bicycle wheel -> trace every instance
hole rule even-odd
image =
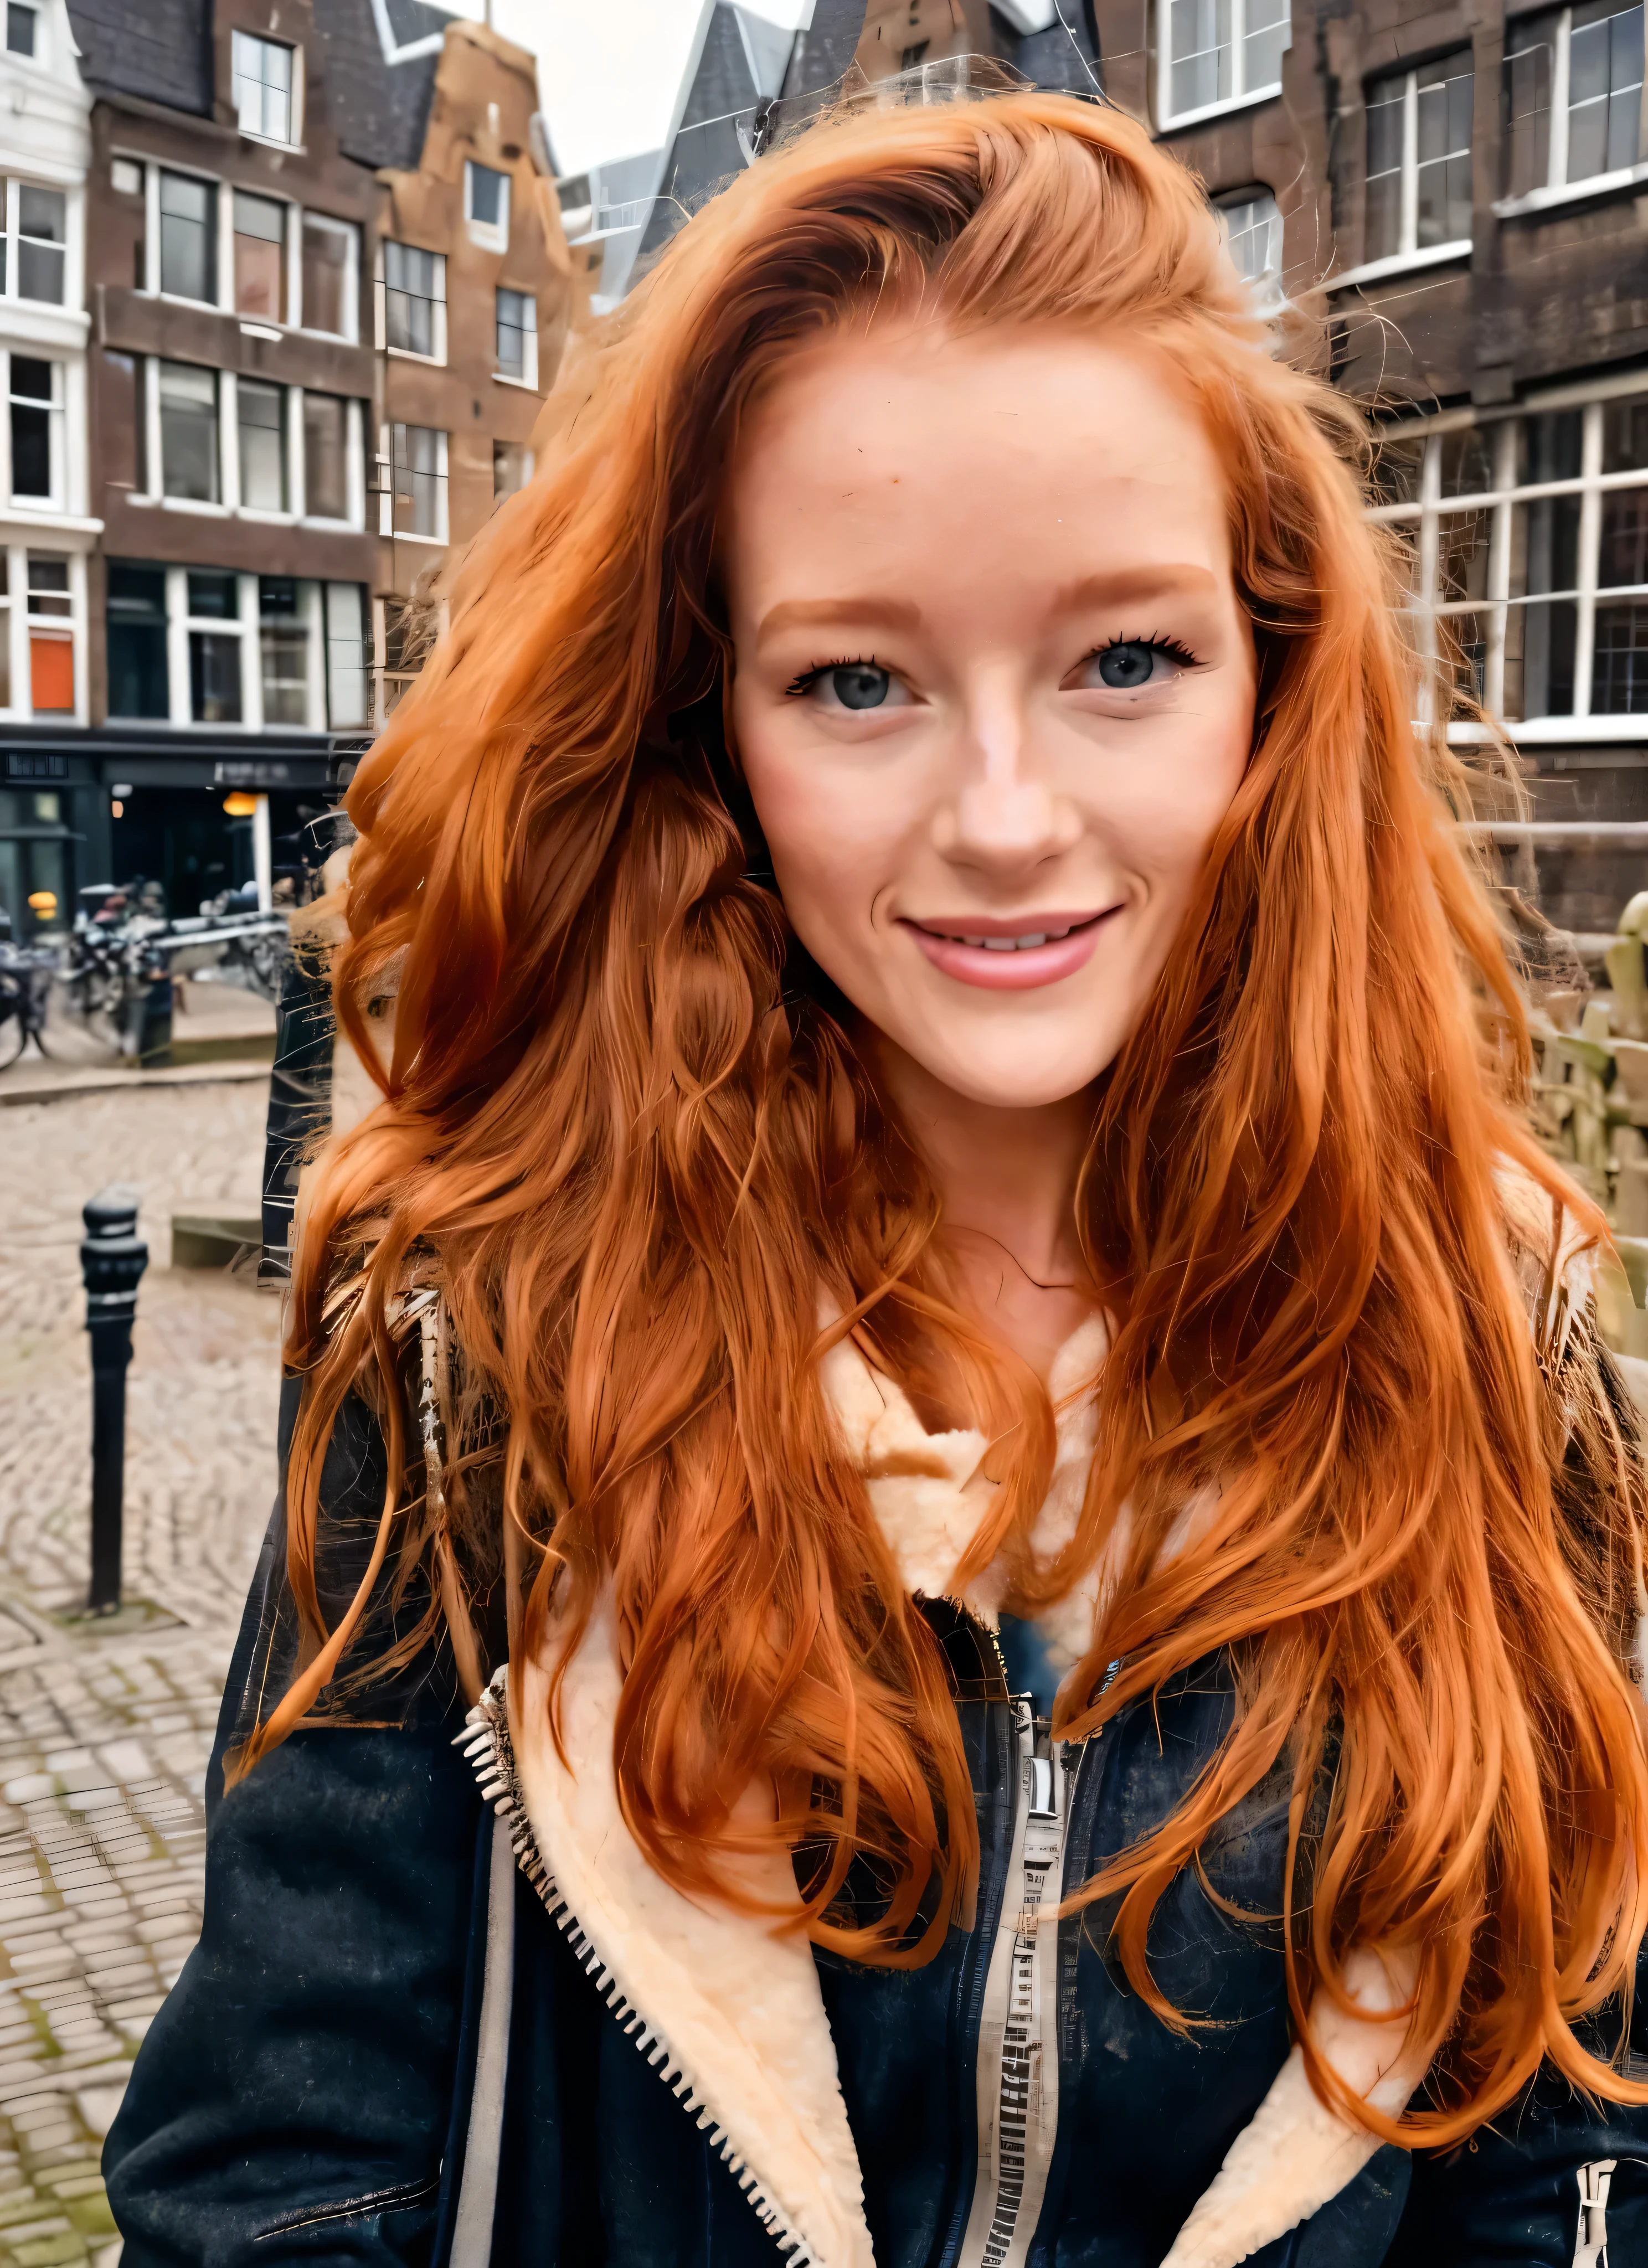
[[[26,1042],[27,1027],[21,999],[0,996],[0,1071],[7,1068],[20,1057]]]

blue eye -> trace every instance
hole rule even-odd
[[[1107,686],[1130,690],[1149,682],[1155,670],[1159,650],[1143,643],[1129,642],[1116,644],[1107,649],[1097,658],[1100,680]]]
[[[892,682],[889,672],[872,663],[858,663],[835,666],[823,674],[835,698],[847,709],[859,711],[879,707],[885,703]]]

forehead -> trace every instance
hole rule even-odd
[[[727,563],[735,585],[779,576],[799,551],[870,563],[917,545],[977,574],[1041,560],[1053,578],[1083,560],[1116,566],[1116,547],[1144,563],[1159,556],[1228,571],[1225,489],[1217,455],[1184,382],[1166,357],[1143,340],[1060,326],[999,329],[959,337],[932,325],[832,338],[791,357],[765,386],[745,423],[730,479]]]

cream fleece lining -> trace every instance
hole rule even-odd
[[[529,1661],[523,1676],[525,1719],[510,1724],[522,1800],[541,1855],[591,1948],[657,2043],[651,2054],[723,2142],[743,2184],[769,2202],[776,2235],[795,2241],[816,2268],[869,2268],[872,2257],[857,2154],[840,2088],[835,2051],[808,1941],[723,1907],[691,1902],[653,1872],[622,1820],[611,1761],[611,1729],[622,1683],[611,1601],[604,1601],[563,1682],[562,1717],[569,1772],[548,1735],[548,1671]],[[970,1431],[926,1435],[897,1383],[874,1373],[850,1341],[826,1358],[825,1382],[848,1448],[864,1469],[872,1506],[909,1589],[940,1597],[989,1504],[982,1435]],[[1232,2268],[1335,2196],[1372,2157],[1378,2142],[1325,2109],[1310,2088],[1297,2045],[1170,2251],[1163,2268]],[[1102,1323],[1091,1322],[1062,1349],[1050,1382],[1058,1415],[1058,1447],[1052,1483],[1034,1535],[1044,1554],[1074,1532],[1096,1430],[1093,1383],[1107,1345]],[[1321,2006],[1311,2018],[1322,2053],[1354,2088],[1392,2113],[1402,2110],[1424,2072],[1402,2055],[1402,2023],[1362,2022]],[[1084,1653],[1103,1581],[1100,1572],[1047,1620],[1049,1642],[1072,1662]],[[1401,1995],[1378,1958],[1363,1953],[1348,1968],[1353,1997],[1373,2011],[1399,2004]],[[794,1894],[787,1864],[776,1858],[749,1878],[776,1904]],[[1001,1591],[991,1570],[967,1602],[994,1625]],[[1187,1507],[1186,1533],[1210,1506]]]

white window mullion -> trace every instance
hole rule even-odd
[[[69,563],[71,624],[74,715],[77,725],[85,725],[89,716],[88,666],[86,625],[88,610],[86,560],[84,553],[70,554]]]
[[[65,509],[73,515],[84,515],[87,510],[88,480],[85,455],[87,431],[86,371],[84,361],[77,357],[64,365],[66,467],[64,494]]]
[[[238,395],[238,384],[236,372],[224,369],[217,376],[217,410],[220,451],[220,493],[224,507],[232,512],[240,506]]]
[[[215,202],[217,226],[217,266],[215,306],[232,312],[237,308],[238,298],[234,269],[234,189],[230,180],[218,181]]]
[[[346,478],[348,482],[348,520],[350,526],[364,530],[366,525],[365,470],[363,408],[358,399],[351,398],[346,401],[345,413],[346,452]]]
[[[1581,495],[1578,544],[1578,589],[1573,713],[1577,718],[1590,715],[1593,669],[1593,651],[1601,497],[1596,482],[1601,468],[1603,409],[1600,402],[1586,405],[1584,413],[1581,472],[1586,484]]]
[[[151,293],[158,292],[160,279],[160,166],[151,160],[144,166],[144,289]]]
[[[1552,61],[1549,163],[1547,185],[1553,188],[1566,185],[1569,155],[1569,105],[1571,22],[1571,9],[1563,9],[1557,20]]]
[[[318,580],[302,580],[298,585],[299,616],[305,632],[305,728],[315,733],[327,730],[326,666],[327,654],[323,614],[323,586]]]
[[[0,349],[0,500],[9,500],[11,493],[11,469],[10,395],[11,392],[10,352]]]
[[[7,549],[12,701],[12,711],[26,718],[32,713],[30,652],[27,615],[27,547],[17,544]]]
[[[259,578],[255,574],[243,573],[236,577],[240,637],[241,715],[244,728],[254,733],[263,728],[262,679]]]
[[[302,519],[307,511],[306,471],[304,419],[304,390],[297,386],[284,389],[283,404],[286,423],[286,439],[288,468],[287,506],[295,517]]]
[[[1402,153],[1401,180],[1399,248],[1403,254],[1413,254],[1417,246],[1418,102],[1416,72],[1409,72],[1404,82]]]
[[[1487,585],[1491,604],[1489,613],[1482,703],[1490,715],[1502,716],[1505,703],[1505,655],[1511,571],[1513,507],[1504,493],[1515,484],[1516,424],[1509,418],[1502,423],[1496,435],[1494,486],[1503,499],[1493,506]]]
[[[188,613],[188,570],[173,565],[166,570],[166,618],[170,721],[173,725],[187,726],[192,723]]]
[[[1435,433],[1427,438],[1421,482],[1421,508],[1417,602],[1421,618],[1422,650],[1428,659],[1434,659],[1437,649],[1434,613],[1439,556],[1439,521],[1438,513],[1442,436]]]
[[[4,200],[5,253],[5,298],[14,300],[18,296],[18,253],[21,183],[15,177],[6,180]]]
[[[304,208],[296,202],[285,206],[286,238],[284,251],[286,271],[286,322],[289,328],[301,328],[304,320],[302,297],[302,250],[304,232]]]
[[[1231,0],[1231,21],[1232,48],[1231,75],[1232,98],[1240,98],[1246,91],[1245,34],[1246,31],[1246,0]]]
[[[140,358],[140,412],[144,421],[144,453],[147,495],[155,501],[164,496],[164,477],[159,401],[158,358],[151,356]]]

